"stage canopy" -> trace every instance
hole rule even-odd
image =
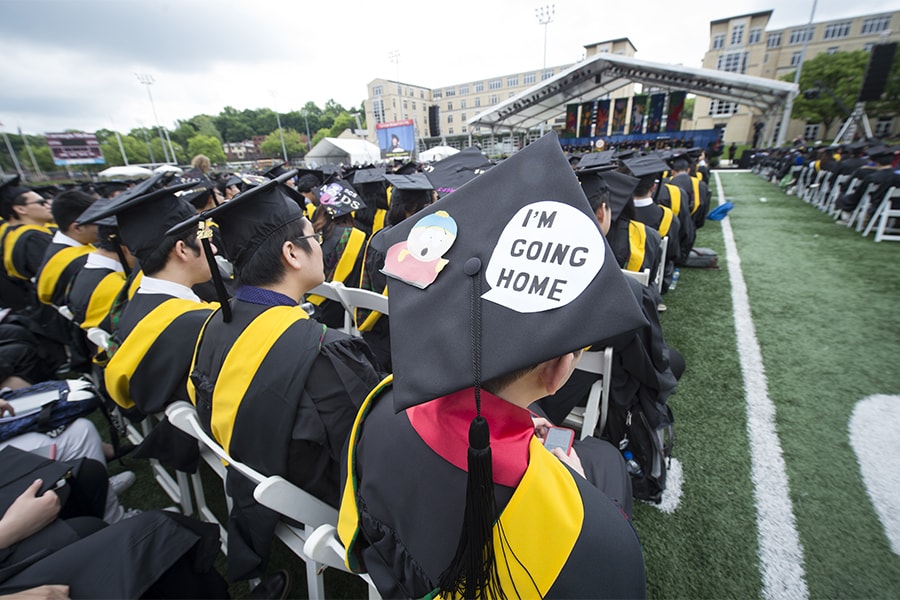
[[[683,90],[691,94],[737,103],[752,107],[769,119],[780,114],[786,121],[799,90],[796,84],[770,79],[722,71],[649,62],[630,57],[601,53],[587,59],[479,114],[468,121],[469,129],[475,126],[487,127],[493,132],[506,131],[525,131],[538,128],[544,123],[565,114],[566,104],[586,102],[603,98],[608,94],[631,83],[642,83],[645,90]],[[778,135],[783,136],[787,125],[784,121]],[[787,116],[782,112],[786,106]],[[784,139],[776,141],[779,146]]]

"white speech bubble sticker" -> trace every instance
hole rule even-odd
[[[539,201],[521,208],[506,225],[492,253],[486,272],[486,280],[491,289],[483,295],[485,299],[521,313],[541,312],[564,306],[575,300],[588,286],[600,270],[605,260],[605,247],[600,230],[591,217],[570,205],[554,201]]]

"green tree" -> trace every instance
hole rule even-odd
[[[306,151],[306,146],[304,137],[298,132],[292,129],[284,129],[284,142],[287,153],[289,159],[304,155]],[[278,128],[269,134],[260,146],[260,150],[266,157],[282,157],[282,151],[281,138]]]
[[[32,148],[35,159],[37,162],[40,169],[45,173],[58,169],[53,160],[52,154],[49,147],[46,145]]]
[[[222,164],[226,162],[226,158],[221,141],[217,138],[213,136],[203,135],[197,135],[188,140],[187,147],[187,153],[192,158],[198,154],[202,154],[208,157],[213,164]]]
[[[221,133],[223,142],[228,142],[232,143],[242,141],[251,137],[255,134],[246,119],[246,116],[231,106],[226,106],[214,120],[215,125]]]
[[[792,117],[822,124],[826,132],[837,121],[842,121],[848,117],[848,109],[852,110],[859,93],[869,57],[866,51],[854,51],[852,52],[839,52],[832,54],[823,53],[803,63],[799,83],[801,93],[794,101]],[[794,82],[795,71],[780,78],[785,81]]]

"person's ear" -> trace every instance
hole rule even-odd
[[[303,253],[302,249],[290,241],[285,241],[282,246],[282,259],[285,264],[285,266],[295,270],[301,270],[303,265],[300,259]]]
[[[539,370],[539,376],[548,396],[557,392],[568,380],[577,363],[577,359],[574,353],[569,352],[565,355],[546,361],[542,364]]]

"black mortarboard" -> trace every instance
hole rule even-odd
[[[493,167],[492,163],[487,159],[477,147],[471,146],[453,155],[426,166],[424,172],[436,191],[442,197],[456,190],[469,181]]]
[[[656,175],[668,170],[669,166],[661,159],[657,156],[653,155],[646,155],[625,159],[623,162],[635,177],[641,178],[648,175]]]
[[[385,171],[383,167],[375,167],[371,168],[365,168],[357,170],[352,174],[352,178],[350,180],[353,186],[358,189],[359,185],[376,184],[382,186],[386,185],[384,175],[385,175]]]
[[[413,162],[407,162],[395,167],[392,172],[399,175],[412,174],[417,172],[418,168],[417,164]]]
[[[82,224],[99,222],[107,217],[115,215],[120,235],[125,245],[140,262],[161,245],[170,227],[196,214],[196,210],[189,204],[177,196],[178,192],[189,189],[194,183],[184,183],[169,187],[154,189],[151,180],[155,180],[157,184],[164,180],[152,177],[144,184],[140,184],[114,198],[105,209],[82,221]]]
[[[208,177],[196,170],[196,172],[189,172],[176,179],[176,184],[193,184],[192,187],[178,193],[179,197],[198,209],[202,209],[207,205],[211,194],[216,203],[214,194],[215,182]]]
[[[424,173],[414,173],[412,174],[387,174],[383,177],[397,189],[406,190],[433,190],[434,186],[429,179]]]
[[[870,147],[866,153],[869,157],[876,158],[891,155],[895,153],[895,149],[887,146],[883,144],[878,144],[878,145]]]
[[[15,175],[0,181],[0,198],[9,202],[13,202],[19,196],[27,192],[32,191],[31,188],[20,185],[20,176]]]
[[[577,165],[577,170],[589,169],[595,167],[600,167],[613,166],[613,157],[616,152],[609,150],[605,151],[593,152],[583,155]]]
[[[316,169],[298,169],[298,173],[297,190],[303,193],[308,192],[314,188],[317,188],[323,184],[325,177],[323,171]]]
[[[328,212],[329,216],[333,219],[358,210],[364,209],[366,205],[362,198],[350,184],[344,180],[337,179],[319,188],[319,204]]]
[[[597,177],[601,179],[606,185],[609,191],[609,203],[611,214],[611,218],[613,222],[617,221],[628,203],[632,202],[633,192],[640,182],[639,178],[615,171],[597,172]]]
[[[81,224],[87,222],[93,223],[100,225],[113,227],[117,227],[117,221],[115,215],[111,215],[95,220],[95,216],[106,212],[107,208],[116,200],[109,198],[101,197],[92,203],[74,222]]]
[[[285,163],[279,163],[262,172],[262,175],[270,179],[273,179],[280,176],[288,171],[284,168]]]
[[[638,153],[633,149],[625,149],[620,151],[616,151],[614,154],[614,158],[621,160],[624,160],[633,157]]]
[[[391,351],[393,364],[395,408],[400,410],[473,385],[472,343],[470,336],[472,293],[481,309],[481,377],[486,380],[595,344],[643,325],[643,318],[556,137],[552,132],[466,185],[384,232],[388,246],[413,243],[407,239],[420,222],[437,216],[456,222],[456,240],[439,258],[447,261],[432,283],[423,289],[405,282],[391,272],[390,250],[386,266],[391,313]],[[603,318],[588,318],[602,313]]]

